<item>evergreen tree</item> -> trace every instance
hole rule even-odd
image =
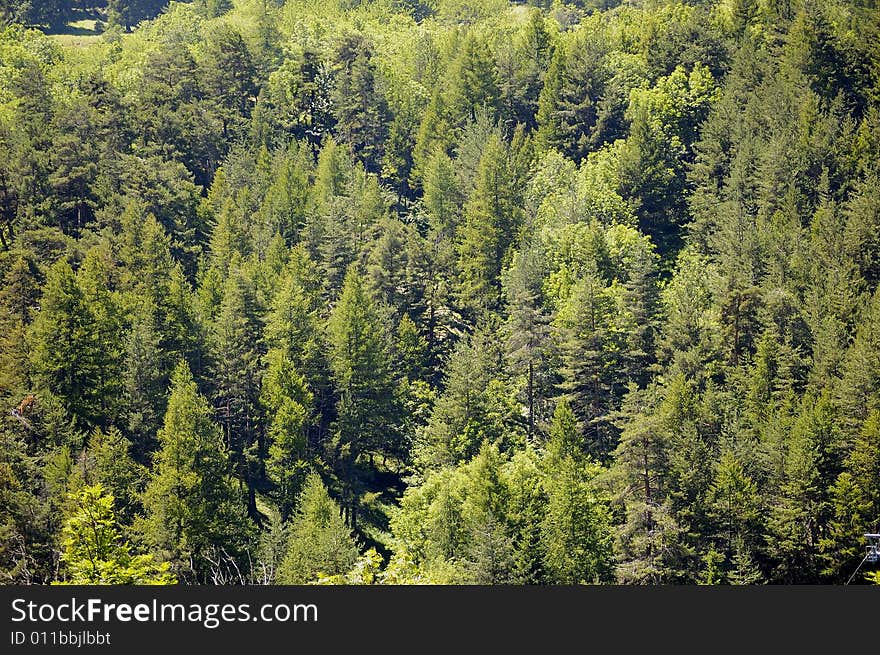
[[[83,427],[102,424],[107,418],[102,410],[105,397],[104,383],[110,371],[104,368],[107,356],[112,354],[103,349],[99,334],[100,324],[69,264],[62,258],[48,272],[39,313],[31,326],[32,343],[31,358],[36,384],[48,393],[57,396],[78,426]]]
[[[332,96],[336,121],[335,133],[340,142],[348,144],[353,154],[362,161],[367,171],[378,172],[382,169],[383,147],[388,131],[388,108],[378,83],[375,67],[371,60],[372,50],[364,38],[359,35],[344,36],[337,48],[334,75],[334,87]]]
[[[134,460],[131,454],[132,444],[117,428],[110,428],[105,431],[98,429],[94,430],[89,438],[87,449],[81,456],[87,458],[92,469],[85,482],[93,484],[100,484],[113,498],[120,521],[128,526],[141,508],[140,495],[143,490],[147,472],[145,468]]]
[[[461,275],[460,302],[476,316],[484,311],[497,309],[500,300],[500,274],[510,247],[515,239],[522,221],[521,213],[516,202],[515,180],[508,166],[508,150],[498,135],[493,135],[486,144],[477,170],[476,185],[465,208],[465,215],[458,248]]]
[[[586,30],[579,30],[575,36],[555,48],[538,101],[537,122],[539,130],[539,142],[546,148],[554,148],[579,163],[592,148],[593,133],[598,117],[597,103],[603,94],[608,75],[604,61],[605,53],[600,40]]]
[[[210,580],[222,572],[217,568],[228,564],[227,559],[241,557],[246,549],[251,530],[245,503],[230,474],[231,466],[222,430],[213,423],[211,406],[199,393],[186,364],[182,363],[175,369],[164,424],[158,435],[160,449],[155,456],[151,478],[145,491],[143,502],[146,514],[141,526],[145,540],[163,556],[181,576],[201,581]]]
[[[731,569],[729,575],[731,579],[744,574],[743,566],[746,560],[754,561],[760,542],[760,536],[763,532],[761,522],[761,502],[757,486],[732,451],[723,450],[716,466],[715,479],[710,490],[712,512],[715,518],[719,536],[723,545],[722,557],[726,555],[728,565]]]
[[[509,310],[507,345],[508,355],[513,370],[525,380],[525,404],[528,414],[528,436],[533,437],[537,420],[544,415],[543,405],[549,390],[547,384],[549,376],[547,361],[549,354],[546,343],[549,336],[548,319],[544,311],[541,284],[544,276],[542,256],[531,244],[527,244],[514,257],[513,264],[505,280],[504,288]]]
[[[571,297],[557,317],[561,335],[563,388],[580,423],[583,449],[598,458],[605,458],[615,446],[616,431],[610,421],[610,412],[615,408],[625,388],[618,376],[620,371],[618,361],[619,348],[613,324],[615,305],[614,291],[608,288],[594,272],[586,275],[573,289]]]
[[[167,0],[107,0],[107,6],[108,22],[112,25],[118,25],[128,31],[142,21],[153,18],[167,6]]]
[[[259,340],[261,328],[251,286],[240,271],[234,270],[227,279],[219,311],[212,328],[211,339],[213,398],[218,418],[223,428],[225,441],[238,475],[246,482],[248,490],[248,509],[252,517],[259,520],[256,504],[256,489],[260,479],[262,457],[265,450],[260,429],[261,415],[258,401],[260,389],[260,357]]]
[[[346,487],[345,505],[352,527],[356,528],[360,494],[362,490],[360,457],[367,454],[389,452],[398,436],[398,412],[390,359],[384,336],[385,330],[382,317],[357,270],[351,267],[346,275],[341,295],[328,323],[329,351],[333,380],[338,393],[337,414],[332,456]]]
[[[127,414],[127,430],[136,445],[136,451],[139,459],[144,460],[147,453],[151,451],[155,445],[155,436],[161,424],[167,378],[161,358],[160,340],[152,308],[148,306],[140,306],[133,317],[131,329],[127,337],[124,375],[125,395]]]
[[[546,481],[547,507],[541,527],[541,534],[545,567],[551,581],[564,584],[575,584],[609,580],[612,570],[612,535],[610,513],[593,480],[599,472],[599,467],[568,455],[556,458],[552,456],[545,463],[548,469]]]
[[[342,517],[340,507],[329,495],[318,474],[312,473],[307,476],[299,498],[297,511],[290,524],[287,550],[278,572],[278,582],[282,584],[304,584],[315,581],[319,575],[331,576],[347,572],[358,558],[358,548],[353,536]]]
[[[231,140],[238,134],[242,132],[251,113],[252,104],[257,92],[256,79],[257,71],[251,54],[241,34],[230,27],[223,27],[215,30],[206,43],[205,62],[202,67],[201,84],[212,100],[211,107],[219,116],[222,126],[222,133],[225,141]]]
[[[834,420],[835,408],[827,395],[814,400],[806,398],[789,438],[780,498],[774,506],[769,521],[771,554],[776,564],[774,579],[787,582],[816,582],[820,572],[819,550],[821,537],[826,531],[830,516],[829,488],[839,471],[837,433]]]
[[[477,35],[470,33],[465,36],[457,55],[449,70],[450,79],[444,90],[446,95],[445,108],[448,112],[453,129],[463,127],[467,121],[475,119],[478,111],[484,110],[494,117],[498,108],[498,80],[487,46]]]
[[[309,454],[307,432],[312,404],[312,396],[303,377],[299,375],[283,350],[273,349],[266,354],[267,368],[263,377],[260,397],[261,403],[271,418],[267,430],[267,436],[269,441],[266,467],[268,476],[275,483],[282,522],[290,516],[304,473],[305,462]]]

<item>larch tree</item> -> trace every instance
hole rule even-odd
[[[140,527],[145,539],[162,558],[172,562],[173,567],[181,576],[201,581],[210,580],[245,552],[252,529],[246,510],[246,501],[231,474],[232,466],[221,428],[212,421],[212,407],[199,392],[186,363],[179,363],[172,377],[171,390],[163,426],[158,435],[160,449],[155,455],[152,474],[145,491],[143,501],[146,514]]]

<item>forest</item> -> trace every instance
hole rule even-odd
[[[685,584],[880,584],[877,568],[864,563],[865,533],[880,532],[880,14],[876,0],[195,0],[0,0],[0,579],[6,584]]]

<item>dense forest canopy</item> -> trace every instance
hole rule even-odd
[[[846,582],[864,557],[863,533],[880,529],[880,14],[875,0],[575,0],[569,3],[444,0],[197,0],[191,3],[138,0],[0,0],[0,517],[0,580],[16,583],[529,583],[726,584]],[[95,34],[73,43],[69,33],[88,17]]]

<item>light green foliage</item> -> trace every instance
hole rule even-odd
[[[61,561],[65,584],[135,585],[160,585],[175,584],[175,578],[169,571],[169,562],[156,563],[152,555],[132,555],[130,545],[122,539],[117,526],[113,506],[113,496],[106,493],[101,485],[86,487],[70,498],[74,510],[64,523],[62,531],[62,548]]]
[[[594,464],[584,463],[571,456],[566,456],[548,463],[550,471],[545,482],[547,501],[546,513],[541,525],[541,538],[545,565],[550,580],[564,584],[594,583],[609,579],[612,569],[612,541],[611,518],[607,503],[595,485],[594,479],[601,469]]]

